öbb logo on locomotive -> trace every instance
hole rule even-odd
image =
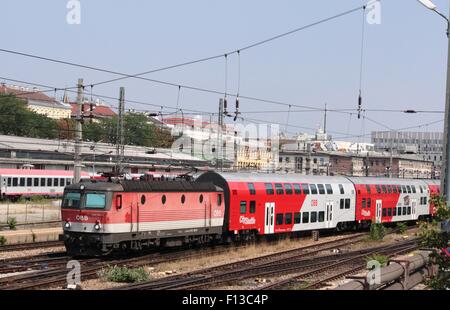
[[[431,197],[439,194],[439,182],[432,180],[351,177],[335,176],[311,176],[287,174],[219,173],[211,171],[198,175],[194,181],[162,181],[122,180],[99,182],[92,181],[66,186],[62,206],[62,218],[66,220],[62,237],[70,255],[103,255],[122,250],[139,250],[149,247],[162,247],[179,246],[187,244],[226,243],[276,234],[294,234],[301,231],[364,229],[372,223],[389,223],[415,221],[432,217],[435,212]]]

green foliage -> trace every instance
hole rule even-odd
[[[41,202],[46,200],[44,196],[36,195],[37,196],[32,196],[30,197],[30,201],[35,202]]]
[[[150,279],[148,274],[143,267],[136,268],[132,268],[116,266],[109,266],[99,272],[99,276],[107,281],[123,283],[133,283],[147,281]]]
[[[58,137],[58,123],[54,120],[44,115],[39,114],[32,111],[27,108],[27,103],[24,101],[12,95],[0,95],[0,113],[2,120],[0,123],[0,133],[6,135],[24,136],[29,137],[54,139]]]
[[[17,225],[17,221],[15,217],[12,217],[7,219],[7,224],[10,230],[15,230]]]
[[[430,256],[432,263],[438,266],[439,271],[437,276],[428,280],[427,283],[430,287],[441,290],[450,289],[450,258],[443,253],[442,249],[449,247],[449,240],[450,232],[441,230],[441,222],[448,221],[450,220],[450,208],[447,207],[444,199],[436,196],[431,198],[431,202],[437,208],[436,217],[432,223],[422,223],[421,228],[422,246],[429,248],[434,249]]]
[[[386,266],[388,262],[389,259],[388,256],[380,254],[374,254],[372,255],[367,257],[366,260],[367,262],[372,261],[377,261],[380,265],[381,266]]]
[[[0,235],[0,245],[5,245],[7,241],[7,239],[3,236]]]
[[[380,223],[372,223],[370,229],[370,233],[369,237],[371,240],[378,241],[383,240],[387,233],[387,229]]]
[[[407,225],[408,224],[399,222],[398,224],[397,222],[397,227],[399,234],[404,234],[407,230]]]

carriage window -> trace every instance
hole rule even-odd
[[[292,185],[290,184],[286,184],[286,183],[284,184],[285,190],[287,195],[291,195],[293,194]]]
[[[277,195],[283,195],[284,193],[283,187],[282,184],[276,183],[275,186],[276,191]]]
[[[332,193],[333,195],[333,190],[331,184],[325,184],[326,190],[327,190],[327,194],[331,195]]]
[[[389,194],[392,193],[392,189],[390,185],[387,186],[388,192]]]
[[[397,209],[397,216],[402,216],[402,209],[403,208],[399,207]]]
[[[376,189],[376,191],[379,195],[381,193],[381,189],[380,185],[375,185]]]
[[[344,200],[345,199],[340,199],[340,209],[344,209],[344,202],[345,204]]]
[[[104,209],[106,204],[106,196],[105,194],[89,193],[87,194],[86,195],[86,206],[84,206],[88,209]]]
[[[370,185],[366,185],[366,190],[368,194],[371,194],[371,190]]]
[[[411,207],[408,207],[407,210],[408,213],[406,214],[411,215]]]
[[[47,178],[47,187],[51,187],[52,185],[52,179],[51,178]]]
[[[64,178],[60,178],[60,186],[63,187],[65,186],[65,179]]]
[[[241,201],[240,204],[240,214],[246,214],[247,210],[247,205],[246,201]]]
[[[222,205],[222,194],[218,194],[217,199],[217,205],[220,206]],[[182,203],[184,203],[183,201]]]
[[[395,186],[392,187],[393,193],[395,193],[396,195],[397,191],[397,187]]]
[[[283,214],[276,214],[276,224],[279,225],[283,225]]]
[[[301,214],[299,211],[298,213],[294,213],[294,224],[300,224],[301,222]]]
[[[392,215],[392,210],[390,207],[387,212],[388,212],[388,216],[391,217]]]
[[[350,209],[350,205],[351,201],[350,199],[345,199],[345,209]]]
[[[65,194],[63,199],[62,206],[64,208],[80,208],[81,193],[73,193],[69,192]]]
[[[402,193],[402,188],[399,184],[399,186],[397,186],[398,190],[398,193]]]
[[[7,186],[12,186],[12,178],[8,178],[7,181]]]
[[[20,186],[25,186],[25,178],[20,178]]]
[[[404,185],[402,185],[402,193],[407,193],[407,187]]]
[[[318,184],[317,187],[318,185],[319,194],[324,195],[325,193],[325,188],[323,184]]]
[[[382,211],[382,216],[385,217],[387,216],[387,209],[383,208]]]
[[[249,183],[247,184],[248,186],[248,190],[249,188],[250,195],[255,195],[256,193],[256,191],[253,183]]]
[[[307,212],[303,212],[302,215],[302,223],[309,223],[309,213]]]
[[[166,195],[164,195],[161,197],[161,201],[163,205],[165,204],[167,200]]]
[[[33,186],[38,187],[39,185],[39,178],[34,178],[33,181]]]
[[[256,201],[250,201],[250,207],[249,205],[250,211],[251,215],[252,214],[256,213]]]
[[[407,215],[407,207],[403,207],[403,215]]]
[[[285,216],[285,224],[288,225],[292,224],[292,213],[286,213]]]
[[[315,184],[310,184],[311,194],[317,195],[318,193],[317,188]]]
[[[416,189],[417,188],[413,185],[411,186],[412,190],[413,193],[417,193]]]
[[[345,194],[344,188],[342,184],[337,185],[339,186],[340,194],[343,194],[341,195]]]
[[[18,184],[18,178],[13,178],[13,185],[11,186],[16,187]]]
[[[185,204],[186,198],[184,194],[181,196],[181,204]],[[218,205],[220,205],[220,195],[218,195]]]
[[[69,179],[66,179],[66,184],[67,186],[71,184],[71,179],[67,178]]]
[[[311,212],[311,223],[316,223],[317,221],[317,212]]]
[[[421,185],[419,186],[420,192],[422,195],[423,193],[423,187]]]
[[[427,197],[424,197],[424,205],[427,205]]]
[[[318,221],[322,223],[323,221],[324,223],[325,213],[324,211],[320,211],[318,215],[319,215],[318,217]]]
[[[362,200],[362,207],[363,209],[366,208],[366,200],[364,197]]]
[[[407,188],[407,192],[409,193],[413,192],[411,190],[411,187],[408,185],[405,187]]]
[[[54,186],[56,187],[60,185],[58,185],[59,183],[59,179],[58,178],[54,178],[53,182],[54,180]]]
[[[40,178],[40,186],[43,187],[45,186],[45,183],[46,179],[44,178]]]
[[[393,208],[393,216],[397,216],[397,208]]]
[[[293,184],[295,194],[301,194],[301,189],[299,184]]]
[[[306,195],[310,194],[309,188],[308,184],[301,184],[303,193]]]
[[[274,191],[273,186],[271,183],[265,183],[266,193],[268,195],[274,195]]]
[[[385,185],[382,185],[382,191],[385,195],[387,193],[387,189]]]
[[[368,198],[367,201],[367,208],[370,209],[371,207],[371,198]]]
[[[32,186],[32,178],[27,178],[27,186]]]

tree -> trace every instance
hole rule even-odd
[[[430,279],[427,283],[429,286],[435,289],[450,289],[450,258],[441,250],[449,247],[449,241],[450,231],[442,231],[440,224],[443,222],[448,222],[450,219],[450,209],[446,205],[445,199],[438,196],[433,196],[430,202],[436,207],[437,211],[435,218],[431,224],[422,224],[421,231],[421,235],[423,239],[423,245],[434,250],[430,256],[432,263],[438,266],[439,270],[438,275]]]
[[[47,117],[47,116],[36,113],[28,109],[26,101],[19,99],[13,95],[0,95],[0,113],[2,120],[0,123],[0,132],[1,134],[52,139],[57,138],[59,130],[57,121]]]

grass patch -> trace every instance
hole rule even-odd
[[[136,268],[132,268],[116,266],[109,266],[103,269],[99,272],[99,276],[103,279],[111,282],[124,283],[135,283],[142,282],[150,280],[150,278],[148,274],[143,267]]]
[[[387,230],[382,224],[378,223],[372,223],[370,229],[369,239],[375,241],[379,241],[383,240],[387,233]]]
[[[0,236],[0,245],[5,245],[7,241],[7,240],[4,236]]]
[[[367,262],[373,261],[377,261],[382,267],[387,265],[389,259],[386,255],[378,254],[374,254],[365,258]]]
[[[397,223],[397,228],[400,234],[404,234],[407,230],[408,227],[406,223]]]
[[[12,217],[7,219],[7,224],[10,230],[16,230],[17,222],[16,218],[14,217]]]

